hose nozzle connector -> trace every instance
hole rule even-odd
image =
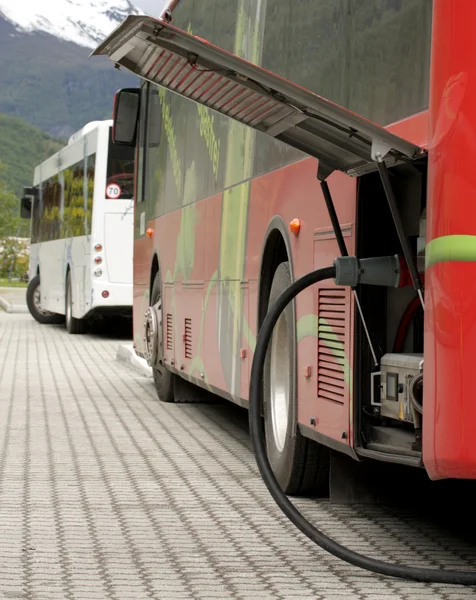
[[[335,259],[334,264],[336,270],[335,281],[336,285],[347,286],[354,288],[359,284],[373,285],[398,288],[400,284],[401,272],[400,259],[398,255],[390,256],[361,259],[359,260],[356,256],[340,257]]]

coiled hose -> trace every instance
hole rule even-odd
[[[326,535],[306,519],[291,502],[281,489],[268,460],[266,449],[265,434],[261,425],[261,413],[262,385],[266,353],[275,326],[280,315],[288,304],[301,292],[315,283],[335,277],[335,266],[314,271],[293,282],[269,309],[258,335],[251,371],[249,418],[251,439],[256,461],[261,475],[273,499],[284,514],[299,530],[318,546],[342,560],[366,570],[388,576],[421,582],[472,586],[476,584],[476,572],[444,570],[407,566],[388,563],[362,555],[342,545]]]

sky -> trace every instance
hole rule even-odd
[[[132,0],[132,3],[139,7],[147,13],[153,16],[159,16],[165,4],[169,3],[164,0]]]

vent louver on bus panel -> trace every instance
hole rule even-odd
[[[168,313],[167,312],[166,319],[166,348],[168,351],[172,351],[173,347],[173,318],[172,314]]]
[[[336,403],[343,404],[348,393],[346,378],[348,377],[347,354],[349,350],[347,332],[351,328],[348,322],[349,316],[349,308],[348,291],[344,288],[319,288],[317,301],[318,327],[317,358],[317,395],[321,398]]]
[[[380,152],[388,165],[417,159],[425,154],[424,150],[412,144],[357,115],[305,89],[164,22],[151,17],[129,16],[92,54],[109,56],[113,62],[150,81],[158,84],[284,142],[319,159],[328,171],[340,170],[350,175],[356,175],[376,170],[376,152]]]
[[[192,359],[192,320],[189,318],[185,318],[184,333],[184,354],[186,359]]]

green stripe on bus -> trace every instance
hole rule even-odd
[[[476,236],[472,235],[448,235],[433,239],[426,246],[425,252],[426,256],[425,263],[426,268],[442,262],[476,262]]]

